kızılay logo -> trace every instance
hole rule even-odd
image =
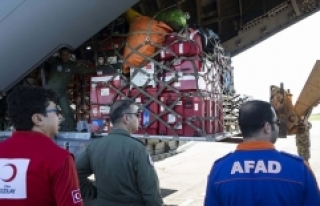
[[[2,178],[0,179],[4,182],[11,182],[16,178],[17,172],[17,168],[14,164],[10,164],[10,163],[3,166],[4,167],[11,167],[12,169],[12,175],[10,177],[6,178]]]
[[[23,199],[27,198],[27,172],[30,161],[30,159],[24,158],[0,158],[0,199]]]
[[[12,172],[10,176],[6,178],[0,178],[1,180],[2,181],[6,183],[12,182],[16,177],[17,175],[17,167],[13,164],[9,163],[5,165],[4,164],[3,168],[8,167],[10,167],[12,170]],[[4,188],[0,188],[0,194],[14,194],[16,190],[16,189],[11,188],[9,185],[5,185]]]

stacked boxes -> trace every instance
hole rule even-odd
[[[143,108],[140,117],[140,128],[136,134],[151,135],[163,135],[193,137],[212,137],[223,132],[224,128],[223,117],[223,100],[222,95],[224,92],[231,92],[230,87],[225,85],[229,77],[224,76],[225,71],[231,71],[231,62],[221,49],[214,49],[211,54],[204,53],[203,50],[202,36],[198,30],[188,29],[182,34],[173,33],[168,35],[163,45],[159,46],[153,58],[148,58],[148,61],[143,66],[136,68],[130,68],[130,76],[125,76],[121,73],[116,73],[112,75],[102,75],[91,78],[90,101],[90,116],[92,124],[96,125],[100,128],[99,132],[109,132],[112,127],[109,120],[110,105],[116,100],[124,98],[133,100]],[[221,48],[218,42],[217,47]],[[114,52],[119,54],[119,50]],[[127,61],[123,58],[123,62]]]
[[[109,118],[110,107],[113,102],[125,96],[122,89],[122,85],[124,85],[125,80],[119,73],[114,75],[110,75],[100,76],[91,77],[90,100],[90,119],[93,126],[92,129],[93,132],[109,132],[111,125]]]

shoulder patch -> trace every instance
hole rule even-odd
[[[147,145],[139,139],[131,136],[132,139],[140,143],[145,146]]]
[[[57,65],[57,71],[61,72],[62,70],[62,66],[61,65]]]
[[[298,160],[303,161],[303,158],[297,155],[285,152],[286,151],[280,151],[280,153],[284,155],[292,158]]]
[[[215,164],[216,163],[224,159],[234,153],[232,152],[229,153],[215,160]]]

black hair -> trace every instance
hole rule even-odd
[[[62,47],[59,51],[59,55],[60,54],[64,51],[69,51],[67,52],[71,53],[71,50],[70,49],[66,47]]]
[[[271,108],[272,108],[271,104],[267,102],[258,100],[253,100],[251,101],[245,102],[241,107],[239,111],[238,124],[239,122],[240,129],[244,138],[248,138],[252,137],[261,130],[266,122],[268,122],[272,125],[272,129],[275,130],[273,122],[274,115]]]
[[[131,112],[130,106],[134,104],[134,101],[128,100],[119,100],[115,102],[114,102],[110,109],[110,120],[113,125],[118,124],[120,120],[121,117],[127,112]]]
[[[34,124],[31,118],[33,114],[37,113],[42,114],[46,116],[46,109],[49,105],[49,100],[57,104],[57,97],[56,93],[52,90],[39,87],[23,86],[18,86],[10,93],[7,98],[8,112],[9,117],[11,120],[13,125],[16,130],[30,130],[33,128]]]

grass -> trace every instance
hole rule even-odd
[[[311,114],[309,118],[309,121],[320,121],[320,114]]]

